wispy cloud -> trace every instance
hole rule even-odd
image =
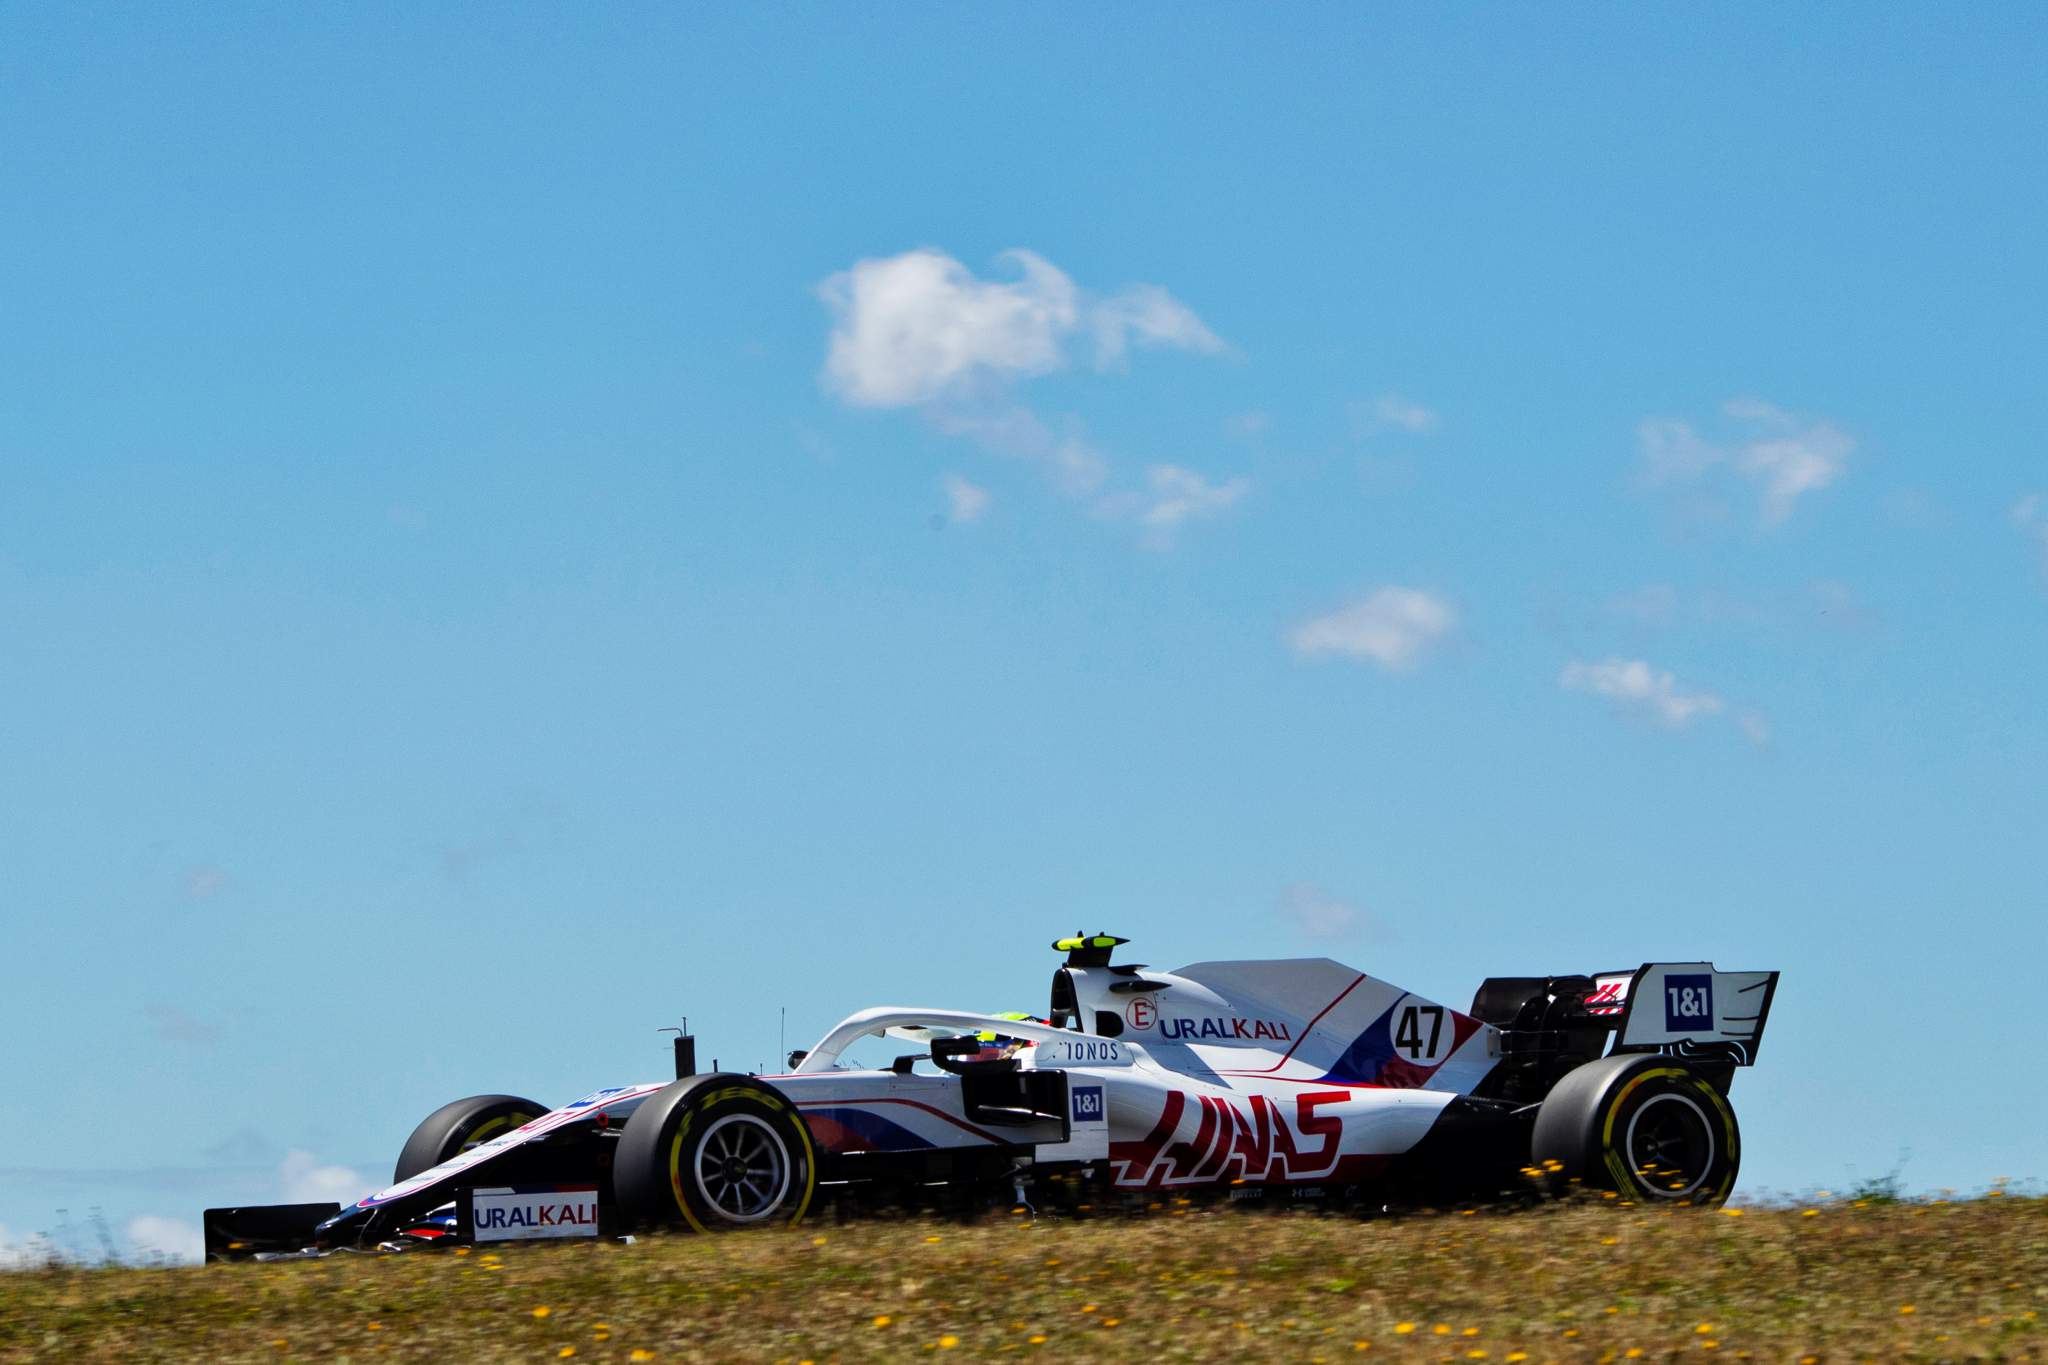
[[[1387,671],[1411,669],[1455,629],[1458,617],[1445,599],[1417,588],[1385,586],[1333,612],[1302,623],[1287,634],[1288,643],[1299,656],[1312,659],[1340,656],[1374,664]]]
[[[197,866],[187,870],[183,878],[184,891],[189,898],[195,900],[208,899],[226,890],[231,883],[226,871],[214,866]]]
[[[287,1153],[279,1167],[278,1176],[282,1197],[287,1203],[353,1202],[372,1190],[371,1183],[352,1168],[322,1163],[310,1152],[295,1149]]]
[[[1351,424],[1354,435],[1362,437],[1388,431],[1398,431],[1413,435],[1425,434],[1434,431],[1439,424],[1439,414],[1433,409],[1408,399],[1397,393],[1387,392],[1367,401],[1352,404],[1350,408]]]
[[[1704,689],[1682,685],[1671,671],[1655,667],[1644,660],[1614,657],[1595,662],[1576,661],[1566,664],[1559,677],[1560,687],[1605,698],[1622,711],[1642,716],[1667,728],[1684,728],[1699,720],[1723,713],[1729,706],[1722,696]],[[1757,743],[1768,737],[1768,727],[1759,713],[1750,710],[1738,718],[1742,728]]]
[[[1277,914],[1303,936],[1310,939],[1329,942],[1355,937],[1375,929],[1371,917],[1358,905],[1339,898],[1312,884],[1304,882],[1282,888],[1276,907]]]
[[[1637,628],[1666,629],[1674,627],[1774,631],[1807,635],[1822,630],[1852,634],[1880,626],[1881,616],[1852,584],[1838,579],[1823,578],[1769,592],[1734,592],[1713,588],[1681,589],[1669,583],[1652,583],[1609,598],[1600,607],[1602,617]]]
[[[145,1261],[195,1265],[204,1259],[204,1241],[202,1232],[197,1226],[181,1220],[152,1215],[130,1218],[124,1229],[132,1254]]]
[[[1105,517],[1130,517],[1143,531],[1143,543],[1154,549],[1168,548],[1182,523],[1217,516],[1241,499],[1250,489],[1250,480],[1239,477],[1215,483],[1200,473],[1176,465],[1158,464],[1147,467],[1145,491],[1111,495],[1098,502],[1098,512]]]
[[[1077,499],[1096,492],[1109,477],[1108,462],[1080,431],[1078,422],[1070,422],[1066,431],[1055,431],[1033,411],[1019,404],[978,409],[936,408],[927,414],[934,426],[946,434],[968,439],[994,453],[1036,462],[1060,493]]]
[[[2048,574],[2048,495],[2038,492],[2031,492],[2018,499],[2010,510],[2011,523],[2034,545],[2039,557],[2043,574]]]
[[[948,504],[947,520],[955,524],[971,524],[980,520],[992,503],[992,495],[988,489],[957,475],[947,474],[942,481]]]
[[[54,1250],[44,1238],[16,1234],[4,1224],[0,1224],[0,1271],[31,1268],[48,1264],[55,1258]]]
[[[1161,286],[1137,283],[1104,295],[1083,289],[1054,264],[1029,250],[1011,250],[999,258],[1011,278],[984,279],[944,252],[927,248],[863,260],[823,281],[818,292],[832,318],[822,379],[827,390],[854,407],[915,410],[945,434],[967,439],[991,452],[1036,463],[1063,496],[1087,502],[1100,517],[1135,520],[1153,547],[1170,542],[1172,527],[1230,505],[1244,491],[1241,479],[1213,485],[1171,463],[1152,465],[1143,491],[1108,493],[1111,464],[1072,417],[1049,422],[1018,395],[1025,382],[1086,363],[1098,372],[1121,371],[1137,348],[1219,353],[1225,345],[1193,311]]]
[[[1766,527],[1784,524],[1801,498],[1827,487],[1843,475],[1856,441],[1830,421],[1805,417],[1757,398],[1730,398],[1720,410],[1729,434],[1717,440],[1702,435],[1692,422],[1676,418],[1652,416],[1639,424],[1637,433],[1644,478],[1652,484],[1680,484],[1698,481],[1716,470],[1727,470],[1754,484],[1759,494],[1759,518]]]

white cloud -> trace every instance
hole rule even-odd
[[[948,519],[955,524],[971,524],[979,520],[986,512],[992,501],[992,495],[988,489],[959,476],[947,474],[942,481],[948,502]]]
[[[229,884],[229,877],[221,868],[210,866],[190,868],[185,875],[184,881],[186,894],[194,900],[208,899],[226,889]]]
[[[1677,418],[1645,418],[1637,427],[1638,443],[1644,459],[1645,475],[1651,482],[1670,482],[1696,478],[1725,458],[1725,453],[1703,440],[1689,423]]]
[[[53,1259],[53,1250],[44,1239],[36,1237],[18,1237],[5,1224],[0,1224],[0,1270],[24,1269],[45,1265]]]
[[[1386,670],[1401,670],[1412,666],[1456,627],[1456,613],[1445,600],[1422,590],[1388,585],[1334,612],[1305,622],[1287,635],[1294,652],[1310,659],[1338,655],[1373,663]]]
[[[1232,415],[1224,420],[1224,429],[1230,435],[1243,439],[1253,438],[1270,430],[1273,424],[1272,415],[1267,411],[1255,409]]]
[[[1439,423],[1439,416],[1434,410],[1389,391],[1365,403],[1353,404],[1351,410],[1353,431],[1356,435],[1363,436],[1386,430],[1395,430],[1413,434],[1423,434],[1433,431]]]
[[[292,1149],[283,1159],[278,1172],[284,1203],[352,1203],[372,1190],[371,1183],[353,1169],[334,1165],[322,1165],[312,1153]]]
[[[1214,483],[1198,472],[1167,463],[1148,466],[1145,491],[1113,494],[1098,501],[1097,514],[1112,518],[1128,518],[1141,527],[1147,547],[1161,549],[1169,547],[1178,528],[1185,522],[1217,516],[1242,498],[1250,490],[1250,480],[1241,477]]]
[[[1083,497],[1099,489],[1108,478],[1108,462],[1078,432],[1056,433],[1028,408],[1012,405],[980,410],[935,410],[929,415],[936,426],[947,434],[966,437],[997,453],[1032,460],[1047,471],[1058,491],[1068,496]]]
[[[1216,485],[1168,463],[1150,467],[1145,491],[1103,495],[1111,480],[1109,462],[1071,417],[1052,425],[1016,396],[1023,382],[1072,367],[1083,356],[1099,371],[1122,370],[1134,348],[1171,348],[1211,354],[1225,347],[1193,311],[1158,285],[1138,284],[1102,296],[1083,289],[1051,262],[1027,250],[1009,250],[999,258],[1015,279],[983,279],[946,253],[927,248],[858,262],[818,286],[832,319],[822,380],[826,388],[854,407],[917,410],[940,431],[1040,466],[1062,495],[1090,502],[1097,515],[1140,523],[1149,545],[1162,546],[1180,523],[1222,510],[1249,487],[1242,479]]]
[[[1148,467],[1147,474],[1150,499],[1139,519],[1146,526],[1169,527],[1189,518],[1214,515],[1237,501],[1250,487],[1249,480],[1239,477],[1220,483],[1212,483],[1199,473],[1174,465],[1161,464]]]
[[[1158,285],[1134,285],[1101,299],[1088,294],[1052,263],[1025,249],[1008,250],[999,258],[1019,275],[1015,280],[980,280],[958,260],[927,247],[890,257],[865,259],[823,281],[818,291],[834,318],[823,379],[834,392],[857,406],[900,407],[985,395],[1019,380],[1060,370],[1069,364],[1068,343],[1078,337],[1092,338],[1097,369],[1121,367],[1131,345],[1215,352],[1223,345],[1193,312]]]
[[[1842,472],[1855,442],[1839,430],[1824,424],[1798,435],[1750,443],[1742,452],[1739,468],[1763,485],[1762,518],[1766,525],[1780,525],[1788,518],[1798,497],[1826,487]]]
[[[1371,927],[1370,918],[1360,907],[1340,899],[1309,883],[1297,883],[1283,888],[1278,899],[1277,912],[1307,938],[1328,941],[1346,938]]]
[[[1738,429],[1728,441],[1714,441],[1702,436],[1691,423],[1676,418],[1652,417],[1638,424],[1638,439],[1646,479],[1653,483],[1692,482],[1723,466],[1756,485],[1760,493],[1760,519],[1767,527],[1783,524],[1803,496],[1825,488],[1840,478],[1857,443],[1830,421],[1804,417],[1757,398],[1734,398],[1723,404],[1722,415]]]
[[[1732,591],[1710,587],[1682,590],[1668,583],[1654,583],[1608,599],[1601,605],[1602,616],[1639,628],[1705,627],[1720,630],[1767,631],[1811,635],[1823,629],[1839,632],[1865,631],[1880,625],[1880,617],[1853,585],[1838,579],[1823,578],[1768,592]]]
[[[1131,341],[1148,348],[1164,347],[1212,354],[1223,349],[1223,344],[1192,311],[1159,286],[1143,284],[1130,286],[1088,308],[1089,324],[1096,343],[1095,367],[1105,370],[1123,366]]]
[[[2048,574],[2048,496],[2035,491],[2021,497],[2010,510],[2011,521],[2035,546],[2039,553],[2043,572]]]
[[[183,1264],[199,1263],[204,1257],[204,1239],[201,1230],[189,1222],[151,1215],[132,1218],[125,1226],[126,1237],[134,1254],[142,1260]]]
[[[1645,661],[1611,658],[1597,663],[1575,661],[1565,666],[1558,681],[1563,688],[1606,697],[1622,707],[1642,713],[1661,723],[1675,728],[1724,710],[1726,704],[1721,697],[1707,691],[1688,691],[1681,687],[1671,672],[1657,669]]]
[[[1759,746],[1767,745],[1772,735],[1771,727],[1766,717],[1758,711],[1751,709],[1738,713],[1735,718],[1737,725],[1750,742]]]

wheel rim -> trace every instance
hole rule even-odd
[[[1651,1096],[1630,1116],[1625,1137],[1626,1158],[1638,1184],[1653,1197],[1674,1200],[1686,1198],[1698,1190],[1711,1172],[1718,1152],[1714,1127],[1703,1108],[1690,1095],[1668,1092]]]
[[[751,1114],[733,1114],[715,1121],[705,1132],[692,1161],[697,1190],[715,1214],[728,1222],[747,1223],[764,1220],[776,1212],[788,1191],[792,1172],[788,1151],[781,1138],[766,1120]]]

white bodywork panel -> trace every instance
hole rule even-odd
[[[886,1032],[908,1037],[987,1034],[1021,1041],[1019,1067],[1065,1072],[1069,1108],[1066,1140],[1042,1141],[1038,1161],[1108,1160],[1116,1183],[1129,1187],[1334,1182],[1365,1179],[1420,1140],[1448,1104],[1483,1078],[1498,1058],[1496,1029],[1325,958],[1319,960],[1203,963],[1173,973],[1103,968],[1069,969],[1083,1022],[1114,1011],[1122,1027],[1114,1036],[960,1011],[888,1006],[862,1011],[829,1031],[789,1076],[769,1077],[813,1122],[823,1148],[852,1153],[1020,1141],[1020,1129],[981,1130],[937,1097],[960,1091],[956,1080],[834,1069],[840,1057],[860,1039]]]

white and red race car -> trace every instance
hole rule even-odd
[[[426,1118],[403,1147],[392,1186],[353,1205],[296,1205],[207,1210],[207,1252],[217,1258],[307,1250],[601,1234],[664,1226],[709,1230],[797,1222],[824,1205],[972,1207],[976,1202],[1094,1204],[1208,1190],[1235,1197],[1337,1198],[1379,1206],[1487,1197],[1525,1185],[1525,1169],[1614,1190],[1630,1201],[1717,1205],[1729,1195],[1739,1166],[1739,1130],[1726,1096],[1735,1068],[1754,1062],[1779,974],[1719,971],[1707,963],[1659,963],[1598,975],[1489,978],[1463,1013],[1327,959],[1205,962],[1170,972],[1111,962],[1119,937],[1084,934],[1053,945],[1064,953],[1044,1019],[889,1005],[852,1014],[775,1075],[696,1073],[690,1039],[677,1040],[677,1079],[602,1090],[555,1109],[509,1094],[460,1099]],[[879,1035],[917,1045],[882,1068],[848,1065],[848,1050]]]

